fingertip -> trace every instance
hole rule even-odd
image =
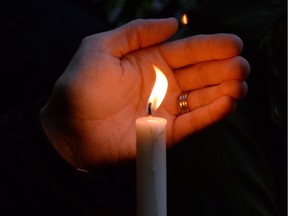
[[[215,35],[216,37],[215,39],[217,40],[220,46],[219,47],[218,52],[218,56],[223,58],[227,58],[239,55],[241,52],[243,48],[243,42],[240,37],[234,34],[224,33],[219,33]]]
[[[249,76],[251,68],[249,63],[246,59],[241,56],[239,56],[240,60],[242,64],[242,68],[244,73],[245,73],[245,78],[247,78]]]
[[[214,102],[209,108],[211,109],[209,111],[210,115],[210,124],[215,123],[225,118],[236,110],[237,104],[237,100],[230,96],[224,95],[223,95],[215,101]]]
[[[248,86],[246,82],[244,80],[242,83],[243,94],[242,95],[242,99],[246,97],[248,90]]]
[[[147,27],[151,29],[150,31],[155,31],[149,33],[156,34],[159,32],[158,34],[165,32],[172,32],[169,34],[172,34],[176,32],[178,28],[178,24],[177,19],[173,17],[168,17],[170,18],[161,18],[153,19],[155,18],[147,19],[137,19],[133,20],[123,26],[127,27],[132,26],[134,27],[132,28],[138,28],[139,30],[139,27],[143,26],[143,29],[147,28]]]
[[[176,33],[177,29],[178,31],[178,24],[179,26],[177,19],[173,17],[167,17],[169,18],[155,19],[151,19],[154,21],[158,21],[160,23],[164,22],[163,23],[163,28],[167,28],[170,29],[173,34]]]
[[[243,43],[242,39],[238,36],[234,34],[230,34],[232,42],[235,44],[235,48],[237,49],[239,53],[242,51],[243,47]]]
[[[217,101],[219,106],[218,107],[218,114],[216,120],[217,121],[222,119],[226,117],[230,114],[234,112],[236,110],[237,104],[237,100],[230,96],[225,95],[218,99],[218,101]]]
[[[171,26],[172,24],[177,30],[179,25],[177,19],[173,17],[168,17],[170,18],[163,18],[166,19],[170,24],[171,22]]]
[[[222,33],[228,42],[233,45],[234,48],[237,53],[240,53],[242,51],[243,47],[243,42],[242,40],[238,35],[234,34],[226,33]]]
[[[229,64],[229,71],[233,71],[236,76],[233,78],[238,79],[245,79],[249,76],[250,72],[250,65],[248,61],[244,58],[241,56],[237,56],[232,58]]]
[[[246,96],[248,88],[247,84],[245,81],[237,80],[230,80],[225,82],[224,82],[218,87],[220,87],[219,92],[220,93],[223,95],[229,96],[237,100],[243,99]]]

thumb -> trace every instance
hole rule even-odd
[[[164,19],[138,19],[130,22],[120,27],[102,34],[102,42],[100,46],[114,56],[121,57],[125,55],[134,50],[156,44],[162,42],[170,37],[177,32],[178,24],[176,18],[166,18]]]

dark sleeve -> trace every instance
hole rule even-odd
[[[37,101],[26,105],[5,115],[1,120],[0,139],[1,181],[0,179],[0,209],[11,213],[7,215],[18,215],[22,214],[37,215],[55,215],[56,212],[60,215],[105,215],[108,213],[111,215],[134,215],[133,203],[134,201],[134,186],[129,181],[134,181],[133,173],[133,165],[127,165],[116,167],[104,167],[89,174],[77,170],[65,161],[54,149],[44,134],[40,125],[38,114],[39,110],[43,105],[43,101]],[[127,198],[125,201],[119,197],[124,194]],[[122,202],[126,202],[125,206]],[[127,209],[127,205],[131,207]]]

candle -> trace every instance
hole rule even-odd
[[[167,119],[151,116],[151,112],[156,110],[162,102],[165,96],[167,90],[168,84],[166,77],[156,66],[153,66],[156,74],[156,80],[152,91],[148,101],[148,112],[150,115],[146,117],[138,118],[136,121],[137,149],[137,216],[167,216],[167,208],[166,175],[166,129]]]

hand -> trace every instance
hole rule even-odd
[[[90,168],[105,163],[116,162],[124,159],[136,157],[136,144],[135,119],[147,115],[146,104],[155,81],[155,75],[152,64],[154,64],[164,72],[168,80],[168,89],[164,100],[159,108],[153,115],[163,117],[168,120],[167,131],[167,141],[168,145],[178,142],[182,139],[224,118],[235,109],[237,101],[245,96],[247,90],[247,86],[244,80],[249,74],[249,63],[239,55],[242,49],[242,42],[237,36],[228,34],[202,35],[195,36],[171,42],[162,43],[177,31],[177,21],[173,18],[165,19],[135,20],[114,30],[90,36],[83,40],[78,50],[65,71],[56,83],[50,99],[40,113],[41,122],[47,136],[57,151],[69,162],[75,167]],[[191,112],[177,116],[178,110],[177,102],[179,94],[184,91],[190,91],[188,99]]]

